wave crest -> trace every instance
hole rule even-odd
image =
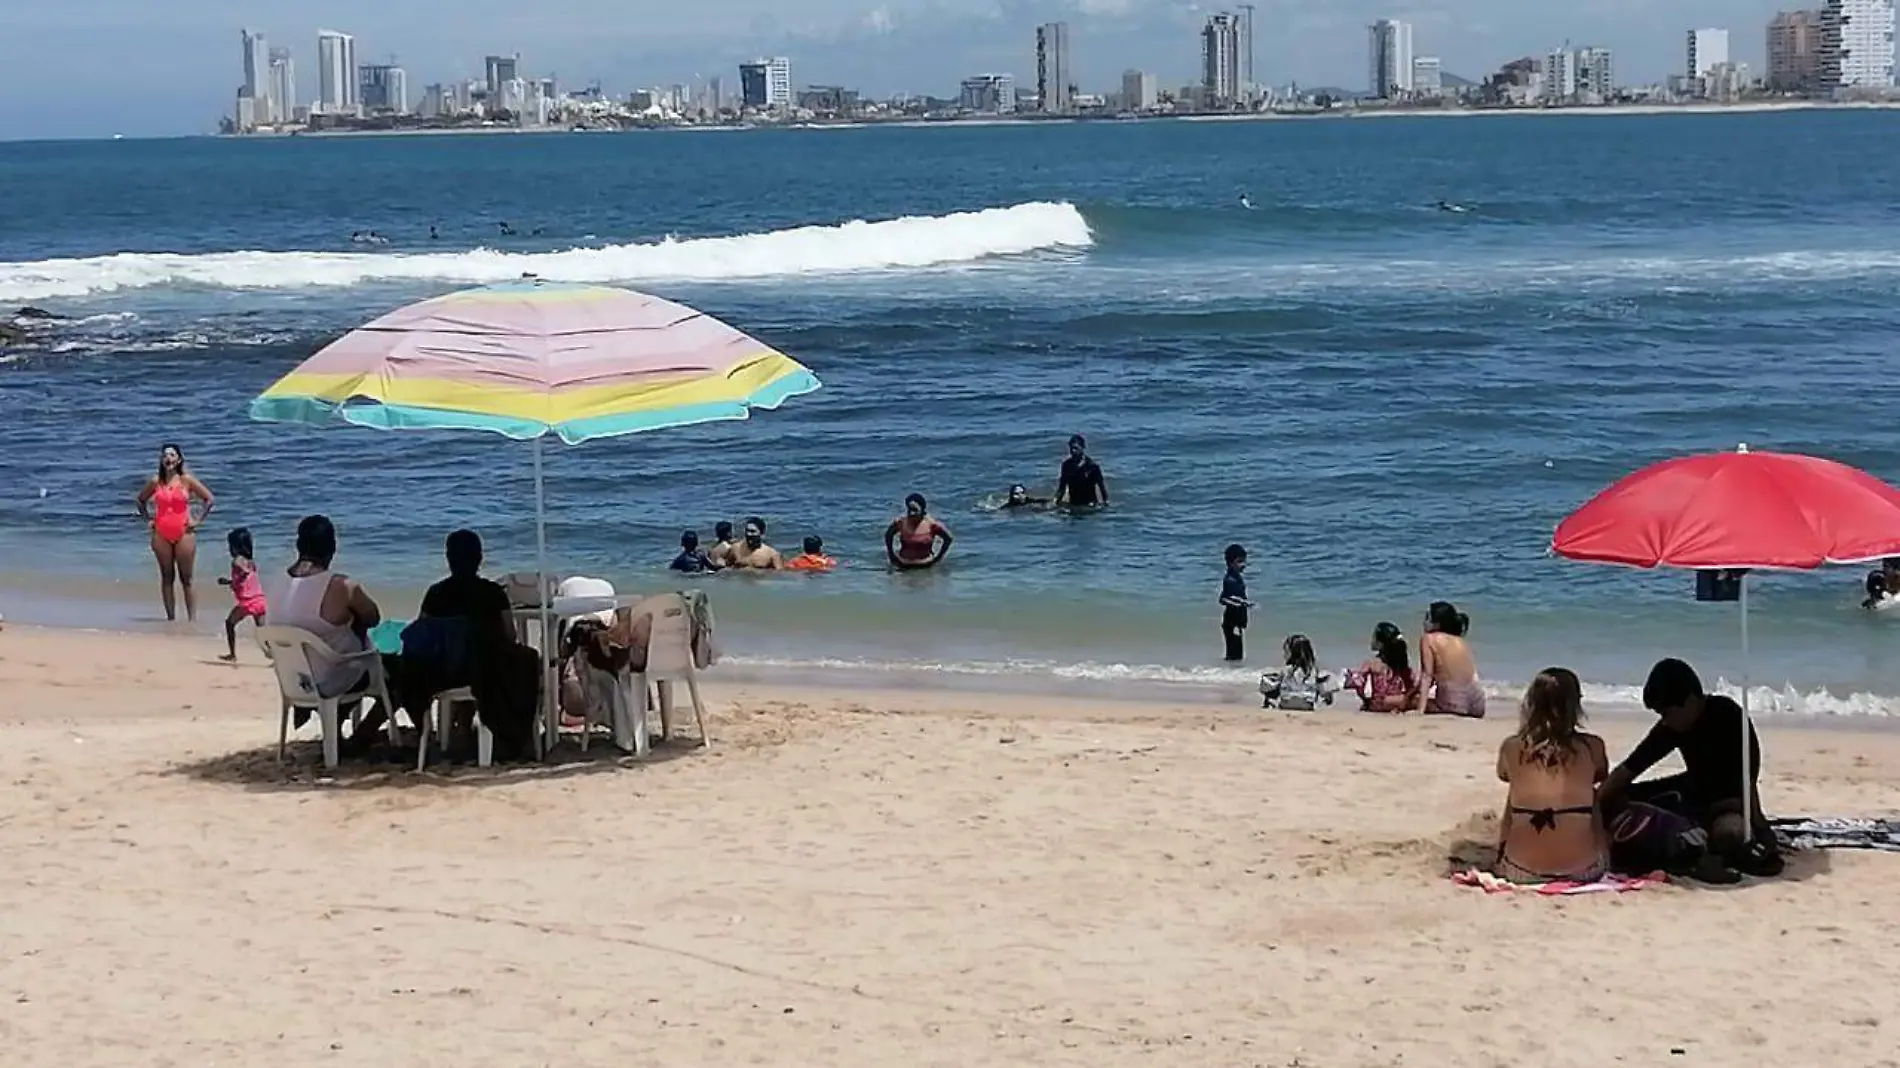
[[[541,252],[518,252],[483,249],[455,253],[335,252],[122,253],[108,256],[0,263],[0,301],[35,301],[160,286],[242,289],[284,289],[336,287],[379,281],[417,281],[477,284],[515,279],[526,273],[561,282],[622,282],[649,279],[720,280],[837,272],[926,268],[1061,248],[1086,248],[1094,242],[1087,221],[1070,203],[1032,202],[977,211],[795,228],[749,234]]]

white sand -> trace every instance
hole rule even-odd
[[[1896,1065],[1900,1020],[1900,856],[1844,853],[1800,857],[1790,879],[1728,891],[1665,889],[1581,899],[1488,898],[1442,879],[1447,842],[1476,830],[1501,798],[1490,763],[1503,724],[978,697],[714,689],[714,750],[669,749],[644,766],[613,760],[493,773],[347,769],[326,785],[307,740],[289,771],[275,765],[276,701],[267,670],[218,666],[206,640],[49,632],[14,626],[0,634],[0,850],[0,1049],[18,1066],[393,1065],[1214,1066]],[[1859,814],[1900,811],[1900,736],[1881,731],[1768,730],[1768,802],[1780,812]],[[1612,725],[1613,750],[1632,741],[1633,722]]]

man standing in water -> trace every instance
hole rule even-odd
[[[763,518],[752,516],[744,521],[743,540],[733,547],[728,566],[740,570],[780,570],[783,566],[783,561],[779,552],[764,541],[766,528]]]
[[[1068,441],[1069,456],[1061,465],[1058,484],[1054,497],[1055,507],[1090,508],[1108,505],[1109,497],[1100,467],[1087,452],[1086,441],[1082,434],[1075,434]]]

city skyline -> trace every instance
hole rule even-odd
[[[892,4],[859,8],[856,16],[793,26],[742,1],[743,25],[695,24],[691,17],[656,35],[621,32],[641,2],[621,5],[607,30],[581,19],[520,19],[490,0],[466,0],[445,24],[419,4],[399,19],[389,6],[339,0],[322,8],[323,26],[301,5],[259,0],[246,6],[245,25],[262,29],[270,46],[292,50],[287,70],[298,104],[320,100],[322,62],[315,48],[317,29],[336,29],[353,37],[358,65],[401,65],[411,87],[480,76],[483,55],[520,52],[537,75],[558,76],[564,86],[600,81],[612,91],[735,77],[738,64],[762,56],[789,56],[798,82],[856,86],[869,98],[908,92],[955,98],[962,81],[979,72],[1011,75],[1018,87],[1035,85],[1034,26],[1050,20],[1068,25],[1070,80],[1083,95],[1117,91],[1127,69],[1151,73],[1163,88],[1202,83],[1201,32],[1220,5],[1169,4],[1152,10],[1127,0],[1081,0],[1052,4],[1014,4],[977,18],[932,5]],[[1586,41],[1615,52],[1620,81],[1653,83],[1684,70],[1684,31],[1695,26],[1727,27],[1734,58],[1765,74],[1766,24],[1786,3],[1613,0],[1531,15],[1502,2],[1419,7],[1344,0],[1321,11],[1286,3],[1256,3],[1252,83],[1366,89],[1366,28],[1381,18],[1402,19],[1414,28],[1416,53],[1433,56],[1444,71],[1476,79],[1518,55],[1543,55],[1559,41]],[[129,7],[117,23],[157,34],[149,49],[106,70],[66,62],[56,77],[73,80],[71,91],[0,105],[0,137],[129,135],[204,132],[208,117],[229,113],[243,76],[232,61],[233,24],[204,28],[189,10],[159,26]],[[110,28],[96,8],[88,18],[65,22],[60,11],[0,14],[0,30],[23,44],[30,63]],[[165,76],[124,82],[149,58],[164,59]]]

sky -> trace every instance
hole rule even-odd
[[[11,92],[0,95],[0,140],[210,133],[230,110],[241,75],[240,28],[252,27],[294,53],[302,103],[315,94],[315,32],[329,28],[356,35],[358,63],[396,61],[407,70],[412,95],[428,83],[480,76],[484,54],[520,52],[523,76],[553,75],[570,88],[598,80],[611,94],[720,76],[736,88],[736,64],[762,54],[791,57],[795,84],[843,84],[879,98],[902,92],[954,95],[959,80],[973,73],[1012,72],[1023,86],[1034,82],[1034,26],[1057,18],[1069,22],[1073,60],[1083,92],[1113,91],[1124,69],[1150,70],[1165,87],[1196,80],[1201,22],[1224,5],[1214,0],[732,0],[681,4],[674,0],[336,0],[294,3],[287,0],[10,0],[0,4],[0,40],[8,44]],[[1784,0],[1256,0],[1256,80],[1361,89],[1367,78],[1367,24],[1381,17],[1413,22],[1416,55],[1440,55],[1445,71],[1477,79],[1510,59],[1565,44],[1613,49],[1619,82],[1657,82],[1684,65],[1685,32],[1692,27],[1728,27],[1733,58],[1761,71],[1766,23]]]

